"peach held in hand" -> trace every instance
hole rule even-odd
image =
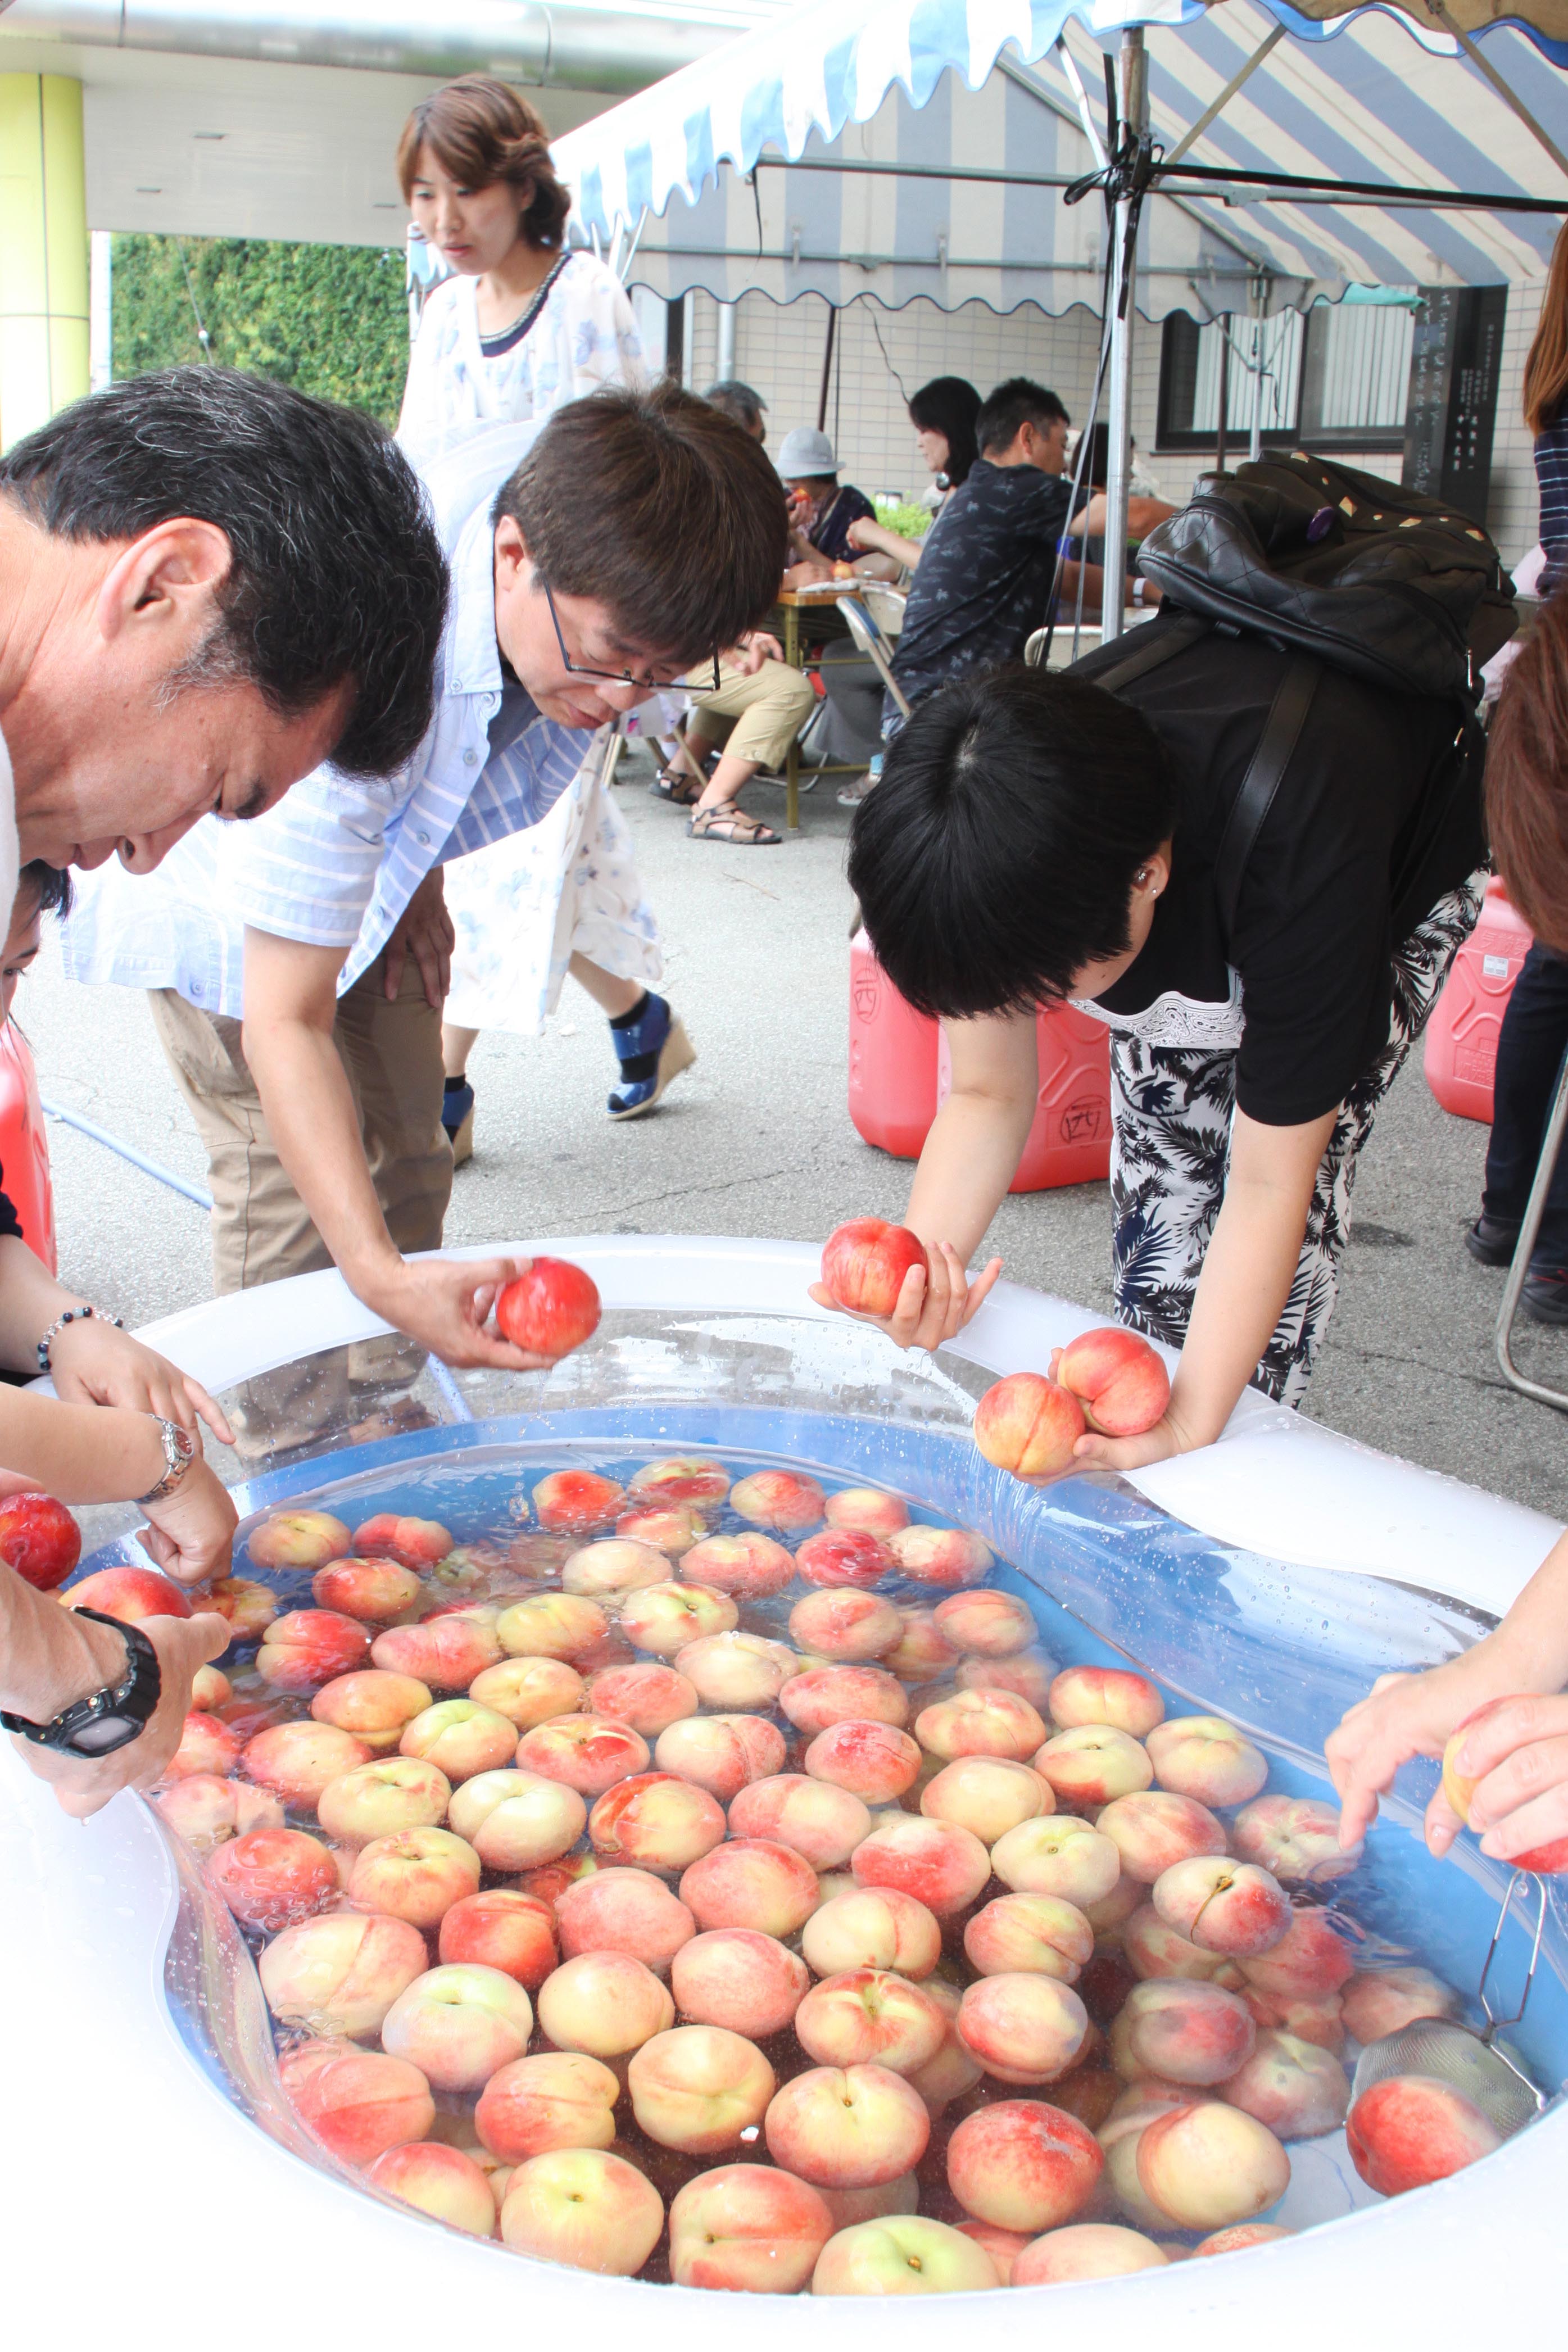
[[[428,1968],[424,1937],[405,1921],[340,1911],[286,1927],[262,1952],[258,1964],[262,1987],[275,2017],[285,2026],[299,2026],[314,2034],[361,2037],[377,2032],[396,1998]]]
[[[1160,1790],[1149,1790],[1113,1801],[1097,1816],[1095,1829],[1116,1844],[1125,1874],[1151,1885],[1175,1864],[1198,1855],[1224,1855],[1226,1851],[1226,1831],[1216,1818],[1197,1801]]]
[[[1055,1367],[1055,1378],[1081,1402],[1089,1427],[1112,1437],[1139,1436],[1155,1426],[1167,1408],[1171,1383],[1162,1359],[1146,1339],[1121,1327],[1108,1327],[1082,1334],[1059,1353]]]
[[[1139,2134],[1135,2148],[1138,2184],[1158,2210],[1181,2228],[1207,2231],[1249,2220],[1278,2201],[1290,2183],[1290,2160],[1285,2149],[1266,2126],[1240,2110],[1216,2102],[1180,2107],[1155,2118]]]
[[[801,1940],[805,1958],[820,1976],[830,1976],[862,1967],[894,1970],[915,1979],[929,1978],[942,1953],[942,1929],[934,1914],[918,1899],[889,1887],[858,1889],[834,1895],[807,1919]]]
[[[498,1969],[472,1964],[437,1966],[416,1979],[394,2002],[382,2024],[383,2048],[416,2064],[436,2091],[477,2092],[500,2066],[524,2055],[534,2018],[528,1994],[513,1978]]]
[[[1233,1822],[1234,1847],[1238,1858],[1259,1864],[1283,1882],[1318,1884],[1339,1878],[1355,1868],[1363,1850],[1363,1842],[1344,1850],[1339,1843],[1340,1810],[1318,1800],[1264,1795],[1246,1806]]]
[[[391,2147],[422,2140],[435,2121],[435,2108],[426,2079],[416,2066],[395,2056],[344,2049],[321,2055],[301,2052],[304,2065],[285,2061],[280,2070],[285,2090],[297,2113],[331,2151],[346,2163],[363,2167]]]
[[[990,1845],[1024,1822],[1047,1815],[1053,1809],[1052,1792],[1038,1774],[1026,1765],[1005,1759],[970,1755],[946,1765],[927,1782],[921,1794],[920,1811],[926,1817],[957,1824]]]
[[[1237,1806],[1257,1796],[1268,1779],[1268,1761],[1261,1752],[1226,1720],[1215,1717],[1187,1717],[1162,1722],[1149,1734],[1147,1746],[1160,1786],[1211,1806]]]
[[[826,1496],[823,1514],[828,1527],[868,1533],[883,1540],[910,1525],[908,1508],[899,1496],[873,1488],[847,1488]]]
[[[620,1610],[621,1633],[637,1647],[670,1660],[689,1643],[704,1636],[732,1631],[740,1621],[737,1603],[726,1594],[701,1584],[665,1580],[639,1588],[628,1593]]]
[[[1068,1985],[1042,1974],[1017,1972],[983,1978],[967,1988],[962,1999],[957,2023],[958,2038],[988,2074],[1004,2083],[1022,2084],[1048,2084],[1068,2071],[1082,2048],[1089,2031],[1088,2014],[1080,1999]]]
[[[681,1562],[682,1579],[739,1600],[761,1600],[783,1590],[795,1577],[795,1560],[782,1544],[753,1528],[733,1535],[710,1536],[693,1547]]]
[[[913,1267],[926,1267],[926,1250],[913,1231],[876,1217],[860,1217],[838,1225],[823,1248],[820,1279],[837,1304],[849,1312],[884,1320],[895,1313],[906,1276]]]
[[[669,2260],[672,2283],[685,2287],[787,2294],[795,2294],[807,2284],[819,2253],[834,2232],[834,2219],[822,2194],[806,2183],[767,2165],[736,2164],[701,2173],[679,2192],[669,2208]]]
[[[525,1352],[555,1361],[584,1344],[598,1326],[601,1311],[600,1295],[591,1276],[576,1264],[546,1255],[529,1259],[521,1274],[500,1291],[493,1308],[500,1336]]]
[[[1334,2131],[1344,2121],[1350,2099],[1350,2083],[1340,2060],[1322,2048],[1284,2033],[1268,2031],[1259,2033],[1253,2055],[1221,2086],[1222,2098],[1259,2120],[1282,2139],[1294,2140]]]
[[[520,2165],[512,2174],[500,2211],[500,2236],[512,2250],[542,2259],[608,2275],[631,2277],[642,2268],[658,2242],[665,2223],[662,2200],[645,2176],[619,2157],[600,2149],[557,2149]]]
[[[1015,2260],[1010,2283],[1019,2285],[1050,2284],[1125,2275],[1168,2265],[1170,2256],[1152,2240],[1141,2232],[1112,2224],[1085,2223],[1053,2231],[1030,2243]]]
[[[311,1699],[310,1715],[316,1721],[351,1735],[374,1755],[396,1749],[405,1724],[433,1703],[430,1687],[412,1677],[372,1668],[340,1676],[323,1685]]]
[[[782,1938],[798,1931],[817,1906],[819,1898],[816,1870],[795,1850],[765,1840],[732,1839],[719,1844],[690,1864],[680,1879],[680,1895],[700,1928],[744,1927]]]
[[[795,1604],[789,1619],[790,1637],[803,1649],[837,1663],[859,1664],[876,1660],[897,1646],[903,1633],[903,1622],[893,1603],[877,1595],[851,1589],[835,1589],[815,1591]]]
[[[312,1580],[312,1596],[320,1608],[370,1623],[390,1622],[418,1603],[423,1591],[418,1576],[395,1560],[349,1558],[330,1562],[317,1572]]]
[[[321,1792],[317,1806],[320,1826],[330,1834],[357,1846],[407,1829],[438,1826],[445,1820],[451,1795],[450,1784],[437,1768],[412,1758],[388,1757],[357,1766],[331,1781]]]
[[[680,2016],[692,2022],[720,2026],[754,2041],[780,2032],[792,2022],[812,1979],[805,1962],[773,1937],[751,1929],[725,1928],[698,1934],[677,1948],[670,1966],[670,1985]]]
[[[366,2183],[426,2214],[471,2234],[488,2238],[495,2235],[497,2214],[489,2182],[478,2164],[461,2150],[436,2142],[416,2142],[386,2150],[367,2168]]]
[[[1055,1815],[1026,1822],[996,1841],[990,1864],[997,1877],[1014,1892],[1049,1894],[1082,1906],[1105,1899],[1116,1886],[1122,1868],[1119,1849],[1110,1838],[1075,1815]]]
[[[421,1929],[436,1929],[458,1901],[476,1895],[481,1873],[480,1858],[464,1840],[446,1830],[425,1827],[372,1842],[354,1856],[346,1891],[354,1908],[400,1918]]]
[[[775,1725],[752,1714],[693,1717],[672,1723],[659,1734],[654,1759],[657,1768],[693,1781],[722,1802],[729,1803],[745,1786],[779,1773],[787,1755],[784,1735]]]
[[[813,1738],[802,1759],[805,1775],[844,1790],[868,1804],[884,1804],[901,1797],[918,1780],[921,1764],[921,1749],[910,1735],[883,1721],[852,1720],[834,1724]]]
[[[218,1845],[206,1865],[206,1879],[243,1927],[271,1932],[309,1917],[335,1899],[339,1891],[336,1869],[331,1853],[318,1840],[303,1832],[279,1828],[258,1830]]]
[[[772,2066],[750,2040],[721,2028],[694,2024],[663,2032],[646,2042],[630,2060],[626,2079],[638,2126],[659,2145],[693,2156],[714,2155],[741,2145],[743,2134],[755,2136],[777,2084]]]
[[[646,1771],[651,1759],[647,1741],[630,1725],[591,1714],[571,1714],[553,1717],[524,1734],[516,1749],[518,1769],[559,1781],[588,1799],[599,1798],[627,1776]]]
[[[725,1816],[716,1800],[691,1783],[669,1774],[650,1772],[621,1780],[595,1803],[587,1824],[595,1853],[604,1860],[622,1862],[658,1872],[683,1870],[719,1845],[725,1836]]]
[[[553,1916],[550,1906],[535,1896],[516,1889],[497,1889],[462,1895],[440,1919],[439,1958],[445,1964],[477,1964],[500,1969],[534,1993],[558,1962]]]
[[[616,2137],[614,2109],[620,2094],[620,2081],[608,2066],[581,2053],[556,2051],[510,2061],[488,2078],[474,2114],[474,2126],[483,2146],[507,2164],[516,2164],[559,2147],[609,2147]]]
[[[1152,2074],[1170,2082],[1203,2086],[1222,2083],[1246,2063],[1255,2047],[1256,2027],[1243,2001],[1211,1983],[1168,1978],[1140,1982],[1129,1996],[1113,2025],[1110,2042],[1113,2063],[1125,2078]]]
[[[1178,1933],[1203,1949],[1236,1958],[1253,1958],[1280,1944],[1291,1929],[1293,1916],[1289,1897],[1270,1874],[1254,1864],[1237,1864],[1224,1856],[1201,1855],[1173,1864],[1152,1885],[1152,1903],[1160,1916]]]
[[[1359,2176],[1382,2195],[1392,2197],[1450,2176],[1501,2146],[1500,2137],[1480,2111],[1457,2090],[1433,2077],[1412,2074],[1387,2077],[1363,2092],[1348,2112],[1346,2133],[1349,2152]]]
[[[826,1497],[819,1483],[806,1475],[788,1470],[775,1469],[755,1472],[737,1483],[729,1495],[731,1507],[738,1516],[761,1527],[791,1533],[822,1522]]]
[[[605,2062],[625,2056],[674,2024],[674,2005],[668,1989],[644,1964],[618,1952],[596,1951],[563,1962],[540,1987],[537,2019],[543,2032],[558,2049],[578,2051]]]
[[[985,1460],[1028,1484],[1045,1484],[1067,1475],[1072,1469],[1076,1442],[1086,1433],[1085,1414],[1078,1399],[1056,1381],[1036,1373],[1017,1372],[1000,1380],[981,1398],[973,1415],[973,1442]]]
[[[960,2122],[948,2143],[946,2165],[949,2186],[965,2211],[981,2221],[1031,2235],[1060,2226],[1085,2206],[1100,2181],[1105,2159],[1095,2138],[1076,2117],[1053,2105],[1036,2100],[1005,2100],[979,2109]]]
[[[811,2284],[814,2295],[841,2294],[888,2295],[970,2292],[999,2285],[999,2274],[985,2249],[952,2226],[915,2215],[892,2215],[842,2230],[827,2242],[817,2262]]]
[[[1010,1894],[992,1901],[969,1920],[963,1940],[965,1955],[983,1976],[1035,1972],[1072,1984],[1094,1954],[1094,1932],[1078,1906],[1056,1897],[1035,1894]]]
[[[956,1590],[978,1582],[994,1564],[993,1552],[979,1537],[967,1530],[914,1524],[886,1538],[887,1543],[903,1574],[916,1582],[947,1590]]]
[[[613,1950],[629,1954],[659,1974],[666,1974],[677,1951],[698,1932],[691,1913],[661,1879],[646,1871],[625,1867],[602,1870],[583,1879],[563,1895],[556,1908],[562,1956],[570,1959],[588,1951]]]
[[[328,1514],[306,1510],[274,1512],[251,1530],[246,1544],[253,1564],[267,1570],[281,1568],[315,1570],[345,1554],[351,1548],[351,1532],[343,1522]]]
[[[487,1867],[501,1871],[521,1871],[555,1859],[575,1845],[587,1822],[587,1809],[581,1795],[563,1783],[516,1769],[492,1770],[476,1775],[453,1792],[449,1809],[450,1826],[471,1843]]]
[[[820,2063],[841,2066],[875,2063],[904,2075],[913,2074],[933,2059],[946,2039],[948,2020],[940,2005],[924,1990],[896,1972],[862,1969],[826,1978],[806,1993],[795,2018],[795,2032],[806,2054]]]
[[[1046,1740],[1033,1758],[1033,1769],[1047,1780],[1057,1798],[1066,1805],[1093,1808],[1149,1789],[1155,1775],[1150,1756],[1138,1740],[1109,1725],[1084,1725],[1063,1731]]]
[[[917,2092],[899,2075],[885,2067],[867,2063],[844,2069],[818,2068],[798,2074],[781,2087],[766,2111],[763,2134],[775,2164],[820,2189],[871,2187],[898,2179],[915,2168],[930,2137],[930,2117]]]

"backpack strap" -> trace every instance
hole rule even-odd
[[[1279,788],[1295,751],[1321,671],[1318,661],[1300,655],[1293,657],[1276,692],[1265,725],[1227,819],[1216,855],[1214,879],[1218,907],[1227,939],[1233,934],[1247,867]]]
[[[1184,614],[1166,628],[1142,628],[1134,634],[1146,640],[1121,662],[1095,674],[1092,683],[1114,694],[1170,658],[1188,649],[1209,633],[1212,624],[1195,615]]]

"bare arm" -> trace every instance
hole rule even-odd
[[[1166,1414],[1145,1436],[1117,1440],[1089,1434],[1078,1442],[1077,1455],[1088,1465],[1128,1469],[1211,1444],[1217,1438],[1251,1378],[1282,1311],[1295,1278],[1319,1164],[1337,1114],[1289,1128],[1264,1126],[1237,1109],[1234,1118],[1229,1169],[1223,1202],[1197,1283],[1190,1323]]]
[[[849,525],[847,536],[850,544],[859,552],[877,552],[893,558],[896,562],[911,570],[918,566],[922,550],[922,542],[908,539],[869,518],[860,518]]]
[[[68,1504],[129,1501],[147,1493],[163,1478],[167,1465],[157,1423],[149,1411],[61,1402],[37,1393],[0,1386],[0,1456],[8,1470]],[[229,1572],[233,1533],[238,1522],[234,1505],[210,1466],[198,1454],[172,1494],[146,1507],[151,1527],[138,1538],[160,1567],[180,1582],[192,1583]]]
[[[282,1164],[350,1287],[374,1311],[450,1363],[528,1370],[542,1361],[493,1337],[483,1328],[497,1292],[519,1270],[510,1259],[465,1264],[444,1260],[405,1261],[387,1231],[366,1161],[352,1092],[333,1039],[337,985],[347,950],[315,947],[249,929],[246,931],[244,1047]]]
[[[55,1333],[49,1347],[49,1366],[58,1397],[66,1403],[111,1405],[175,1420],[194,1433],[199,1417],[224,1443],[232,1443],[232,1433],[224,1415],[203,1386],[156,1352],[101,1317],[79,1318]],[[32,1374],[37,1370],[37,1342],[67,1310],[79,1310],[85,1302],[53,1277],[19,1237],[0,1236],[0,1361],[7,1370]]]
[[[1128,529],[1131,539],[1141,541],[1161,522],[1175,514],[1179,510],[1163,500],[1149,497],[1131,496],[1128,502]],[[1107,505],[1105,492],[1095,493],[1067,528],[1072,536],[1104,537]]]

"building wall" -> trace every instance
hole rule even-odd
[[[839,312],[826,420],[846,478],[868,492],[917,497],[927,483],[906,417],[903,394],[940,373],[964,374],[984,394],[1006,375],[1026,374],[1055,388],[1077,422],[1087,415],[1099,347],[1099,320],[1084,307],[1053,319],[1031,304],[1004,317],[975,302],[947,313],[921,299],[895,313],[864,299]],[[754,293],[736,304],[735,373],[767,400],[773,446],[794,425],[816,422],[827,308],[812,296],[783,308]],[[1525,355],[1539,314],[1541,289],[1517,285],[1510,289],[1489,522],[1506,562],[1520,562],[1537,539],[1537,501],[1531,444],[1518,409]],[[1161,453],[1155,447],[1161,338],[1159,325],[1138,320],[1133,350],[1133,435],[1142,461],[1172,503],[1183,503],[1211,458],[1201,453]],[[716,369],[718,307],[708,296],[690,296],[686,380],[700,391]],[[1344,462],[1396,481],[1401,468],[1398,452],[1345,453]]]

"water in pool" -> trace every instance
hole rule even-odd
[[[1378,2196],[1350,2159],[1342,2121],[1357,2043],[1443,2004],[1467,2016],[1502,1879],[1477,1858],[1435,1865],[1397,1806],[1353,1863],[1334,1843],[1321,1737],[1399,1646],[1415,1598],[1347,1579],[1328,1612],[1310,1579],[1281,1585],[1117,1493],[1076,1481],[1042,1497],[1004,1480],[958,1496],[940,1434],[863,1433],[858,1462],[829,1418],[709,1414],[700,1438],[526,1437],[496,1424],[380,1447],[267,1480],[244,1532],[235,1647],[159,1807],[202,1863],[209,1933],[175,1938],[170,1981],[191,2042],[263,2119],[387,2195],[524,2252],[662,2283],[877,2294],[920,2274],[950,2287],[1111,2274],[1326,2223]],[[1518,2048],[1547,2092],[1558,2090],[1568,2032],[1554,1927]],[[247,1963],[214,1970],[215,1895],[229,1905],[268,1999],[275,2060],[219,2011],[256,2001]],[[1408,2116],[1369,2117],[1362,2172],[1390,2182],[1409,2157]],[[1452,2105],[1417,2116],[1416,2137],[1480,2156],[1486,2135]],[[1521,1975],[1528,1938],[1514,1921],[1501,1947],[1505,1990]]]

